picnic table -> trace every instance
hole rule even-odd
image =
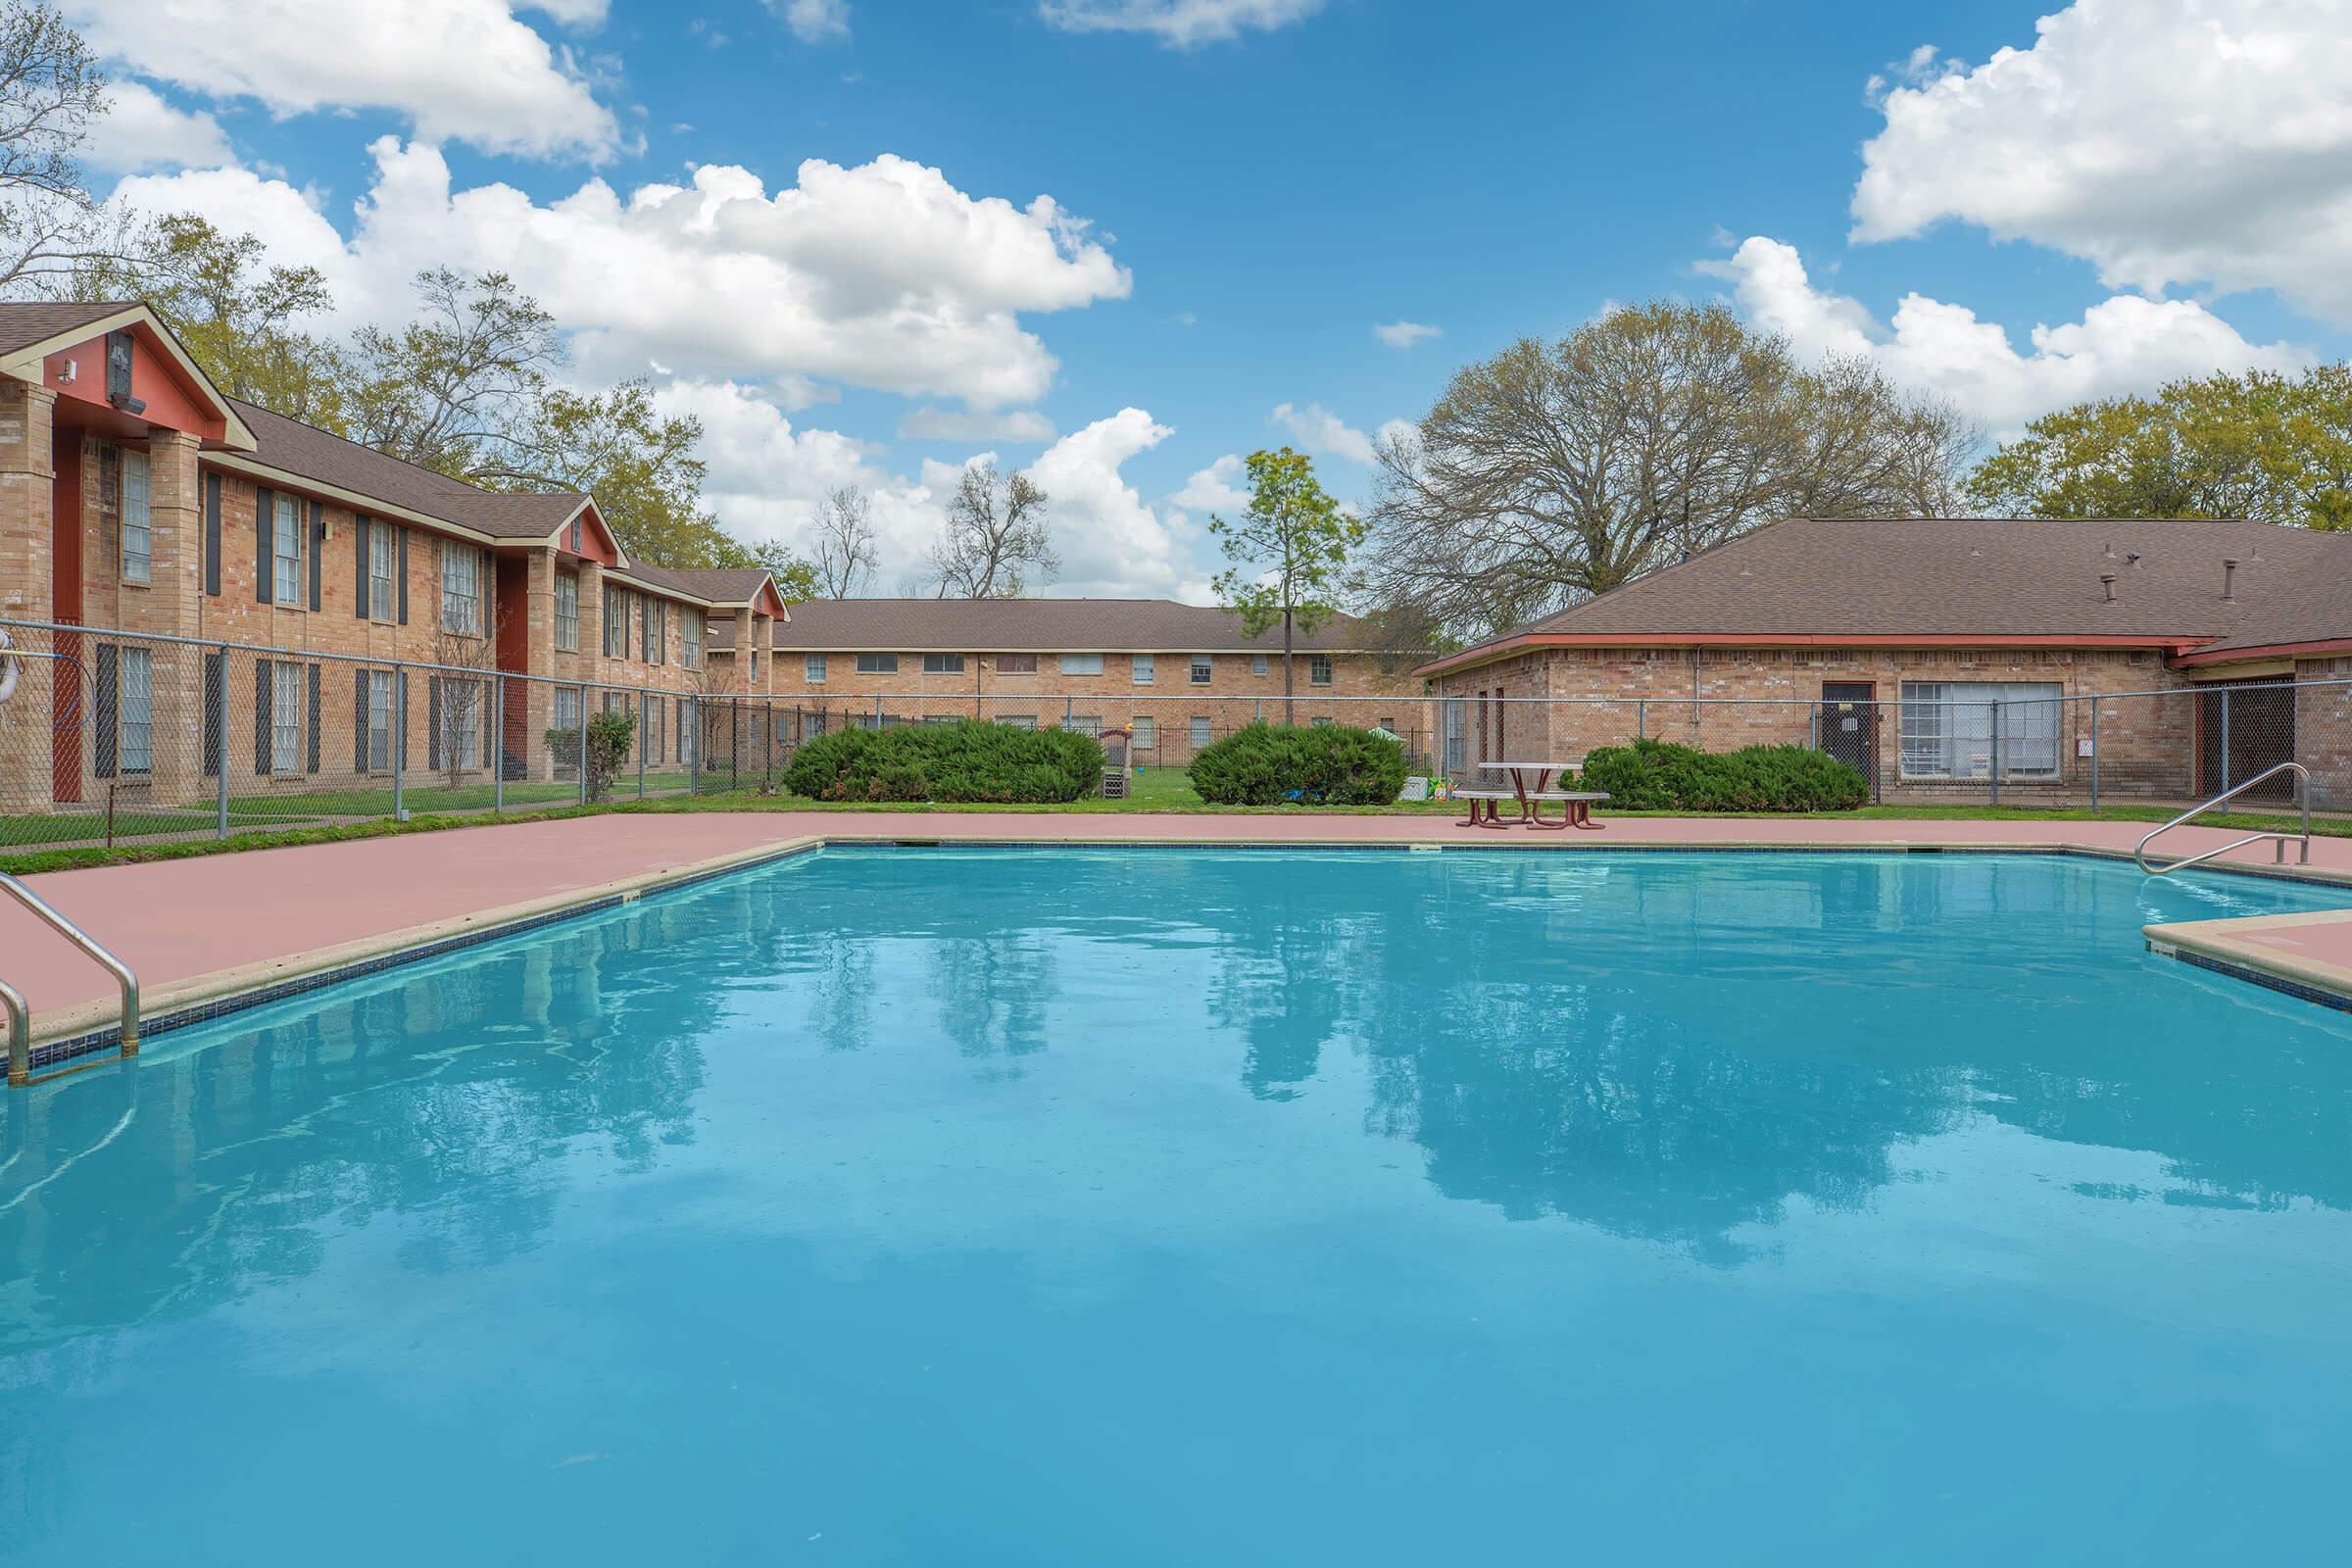
[[[1479,763],[1483,771],[1508,774],[1511,788],[1457,790],[1456,796],[1469,802],[1469,814],[1463,825],[1500,828],[1511,825],[1499,816],[1499,803],[1515,800],[1520,808],[1519,825],[1556,831],[1571,828],[1599,831],[1602,826],[1590,820],[1590,805],[1609,798],[1606,792],[1565,791],[1547,789],[1552,773],[1569,774],[1582,769],[1582,758],[1568,760],[1519,761],[1501,760]],[[1546,801],[1562,803],[1565,816],[1557,823],[1543,820],[1539,806]]]

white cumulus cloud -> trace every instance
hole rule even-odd
[[[1370,434],[1347,424],[1342,418],[1317,403],[1300,407],[1285,401],[1271,412],[1270,418],[1285,428],[1311,455],[1336,458],[1370,466],[1377,459],[1377,448],[1399,436],[1412,433],[1410,422],[1392,418]]]
[[[1120,472],[1125,462],[1157,446],[1174,432],[1140,409],[1128,408],[1065,436],[1049,449],[1026,471],[1049,496],[1049,522],[1064,569],[1049,591],[1063,596],[1176,597],[1203,603],[1210,591],[1196,566],[1187,540],[1190,522],[1160,515]]]
[[[1023,206],[958,191],[939,171],[889,155],[851,169],[811,159],[799,167],[797,182],[770,195],[758,175],[740,167],[704,166],[687,184],[645,184],[625,193],[597,178],[549,203],[502,183],[458,189],[438,149],[382,137],[371,148],[377,166],[348,243],[312,204],[286,184],[237,170],[134,177],[119,187],[122,198],[154,212],[199,207],[259,234],[279,258],[319,264],[352,318],[400,319],[409,308],[408,278],[424,266],[506,271],[570,328],[582,376],[613,380],[660,364],[687,377],[775,379],[830,381],[905,394],[956,397],[981,412],[1035,401],[1050,388],[1058,364],[1019,318],[1126,295],[1132,280],[1080,221],[1044,195]]]
[[[1247,510],[1253,497],[1244,486],[1247,478],[1245,460],[1237,454],[1227,454],[1189,476],[1184,486],[1169,498],[1179,508],[1227,515]]]
[[[847,38],[850,32],[850,7],[847,0],[768,0],[769,7],[779,15],[795,37],[806,43],[817,43]]]
[[[167,102],[150,86],[134,79],[110,82],[106,94],[108,112],[92,122],[78,157],[88,168],[102,172],[124,173],[151,170],[201,168],[227,164],[232,156],[227,136],[211,113],[182,111]]]
[[[1853,236],[1868,242],[1917,235],[1943,220],[1981,225],[1996,237],[2026,239],[2093,261],[2109,286],[2152,291],[2200,282],[2226,290],[2269,288],[2330,319],[2352,321],[2352,15],[2341,0],[2080,0],[2038,20],[2031,47],[2001,49],[1974,67],[1914,55],[1906,83],[1884,91],[1885,127],[1863,147],[1864,169],[1852,197]]]
[[[461,140],[487,151],[541,157],[609,158],[623,142],[615,117],[596,97],[583,67],[518,17],[507,0],[405,0],[396,5],[348,0],[66,0],[65,13],[99,54],[142,75],[222,101],[251,98],[279,117],[334,109],[381,110],[403,115],[426,141]],[[552,0],[533,8],[570,24],[601,21],[603,0]]]
[[[900,419],[899,432],[903,438],[947,441],[1036,443],[1054,439],[1054,422],[1036,410],[1020,410],[990,414],[924,408],[910,412]]]
[[[1398,349],[1410,348],[1421,341],[1442,336],[1442,328],[1406,320],[1399,320],[1394,323],[1376,324],[1373,328],[1374,334],[1384,345]]]
[[[1063,30],[1131,32],[1152,35],[1170,47],[1184,48],[1233,39],[1250,30],[1272,30],[1303,20],[1322,10],[1326,0],[1041,0],[1038,13],[1047,23]]]
[[[2010,431],[2043,413],[2083,400],[2148,389],[2175,377],[2256,368],[2289,370],[2311,362],[2308,353],[2288,343],[2249,343],[2236,329],[2196,303],[2117,294],[2089,308],[2081,320],[2033,328],[2028,351],[2020,351],[1998,323],[1980,320],[1968,307],[1906,294],[1885,326],[1859,301],[1815,287],[1793,246],[1756,235],[1743,241],[1729,260],[1702,264],[1699,270],[1726,279],[1740,310],[1757,325],[1784,334],[1800,353],[1811,356],[1833,353],[1868,357],[1900,382],[1944,396],[1999,432]]]

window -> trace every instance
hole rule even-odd
[[[1069,718],[1067,726],[1073,733],[1094,737],[1100,737],[1102,724],[1101,715],[1074,715]]]
[[[127,450],[121,454],[119,472],[120,491],[119,506],[122,578],[139,584],[151,581],[152,546],[150,500],[150,461],[147,453]]]
[[[272,557],[273,602],[282,607],[298,607],[308,602],[304,573],[306,529],[303,525],[297,501],[291,496],[279,494],[273,497]]]
[[[1908,778],[1989,778],[1997,753],[2002,777],[2052,777],[2058,773],[2061,686],[2057,683],[2016,682],[1902,682],[1900,768]],[[1997,747],[1994,732],[1995,704],[1999,717]]]
[[[576,652],[579,647],[579,580],[576,573],[558,572],[555,581],[555,645],[559,650]]]
[[[689,669],[701,667],[703,660],[703,623],[701,612],[690,607],[681,611],[682,663]]]
[[[1035,675],[1038,671],[1038,657],[1034,654],[1001,654],[996,657],[995,667],[999,675]]]
[[[1333,684],[1333,666],[1331,659],[1324,655],[1315,655],[1310,658],[1310,685],[1319,686],[1329,686]]]
[[[960,674],[964,668],[964,657],[960,654],[928,653],[922,656],[922,671],[926,674]]]
[[[1137,750],[1152,749],[1155,747],[1155,719],[1150,715],[1136,715],[1132,721],[1132,747]]]
[[[630,640],[630,597],[626,589],[608,585],[605,594],[603,635],[603,653],[608,658],[617,659],[626,657]]]
[[[1212,737],[1211,720],[1203,715],[1191,718],[1189,725],[1189,741],[1192,748],[1197,751],[1211,745]]]
[[[457,770],[479,769],[482,765],[483,731],[489,705],[487,682],[465,678],[445,678],[442,683],[443,738],[442,767]]]
[[[554,728],[564,731],[577,730],[582,723],[581,691],[575,686],[558,686],[554,692]]]
[[[891,654],[858,654],[857,658],[857,671],[861,674],[892,674],[898,672],[898,656]]]
[[[821,653],[806,654],[804,660],[804,677],[806,682],[813,684],[823,684],[827,677],[827,656]]]
[[[118,699],[118,769],[122,775],[147,775],[152,773],[152,697],[150,652],[144,648],[122,648],[117,654]]]
[[[1103,671],[1103,657],[1100,654],[1064,654],[1059,657],[1059,672],[1064,675],[1101,675]]]
[[[398,591],[397,571],[398,541],[393,524],[377,521],[366,522],[367,547],[369,561],[369,617],[380,620],[392,620],[397,612]],[[574,592],[574,613],[576,618],[576,576],[573,580]]]
[[[1268,656],[1261,654],[1251,656],[1251,674],[1255,676],[1265,676],[1268,672]]]
[[[447,631],[467,635],[480,635],[483,630],[483,555],[478,547],[452,540],[442,541],[442,627]]]
[[[1146,654],[1132,655],[1132,683],[1139,685],[1150,685],[1155,682],[1155,659],[1153,655]]]
[[[922,722],[929,725],[948,725],[957,723],[960,715],[949,714],[927,714],[922,717]]]
[[[664,703],[662,697],[650,696],[645,699],[646,707],[641,725],[640,746],[642,760],[651,763],[662,763],[665,757],[663,720],[664,716]]]
[[[1202,655],[1193,655],[1190,661],[1190,683],[1196,686],[1205,686],[1211,684],[1213,675],[1213,662],[1210,656]]]
[[[643,662],[658,666],[666,662],[666,604],[648,597],[643,600],[641,613],[643,640]]]
[[[369,771],[387,771],[391,769],[395,676],[392,671],[368,671],[367,675],[367,765]]]
[[[1018,730],[1030,731],[1036,729],[1036,720],[1035,715],[1001,715],[996,720],[999,724]]]
[[[303,708],[305,693],[305,671],[300,664],[280,662],[270,664],[271,696],[271,736],[270,760],[272,772],[300,773],[303,769],[305,729]]]

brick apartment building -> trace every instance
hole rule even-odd
[[[1037,599],[1004,600],[877,599],[807,602],[775,625],[767,689],[805,713],[808,730],[846,723],[940,721],[974,716],[1007,724],[1130,731],[1137,761],[1181,767],[1200,748],[1259,716],[1276,722],[1284,716],[1284,664],[1279,628],[1247,638],[1236,615],[1164,600]],[[1429,739],[1430,715],[1408,657],[1398,658],[1369,647],[1363,621],[1341,615],[1295,639],[1293,710],[1299,723],[1332,722],[1388,728],[1416,746]]]
[[[1781,521],[1519,630],[1421,666],[1444,710],[1445,753],[1453,772],[1515,752],[1573,758],[1634,732],[1723,750],[1755,742],[1815,742],[1875,775],[1881,795],[1897,799],[1986,776],[1997,759],[2007,784],[2079,794],[2095,759],[2109,787],[2156,796],[2200,797],[2290,757],[2311,765],[2324,791],[2352,800],[2352,686],[2283,687],[2352,674],[2352,536],[2242,520],[1799,519]]]
[[[545,734],[580,724],[582,704],[640,708],[640,751],[662,762],[691,744],[682,697],[759,690],[759,661],[710,658],[713,641],[765,650],[787,611],[763,572],[667,570],[630,563],[588,495],[490,493],[219,394],[145,306],[106,303],[0,303],[0,623],[21,650],[59,657],[19,659],[17,688],[0,712],[0,811],[83,802],[99,784],[172,800],[199,793],[226,767],[237,789],[378,778],[394,767],[485,775],[495,756],[510,777],[549,777],[567,764]],[[444,666],[401,680],[394,662]]]

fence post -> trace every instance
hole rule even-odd
[[[575,767],[578,803],[583,806],[587,804],[589,763],[586,741],[588,688],[584,680],[577,684],[580,723],[575,760]]]
[[[877,693],[875,699],[874,719],[873,726],[878,732],[883,726],[884,713],[882,694]]]
[[[729,703],[730,720],[730,791],[740,791],[740,704],[731,698]]]
[[[2221,793],[2227,793],[2231,786],[2230,765],[2231,761],[2230,753],[2231,695],[2230,688],[2223,687],[2221,691],[2220,752],[2221,771]]]
[[[1999,805],[1999,791],[2002,766],[2001,744],[2001,703],[1997,699],[1989,702],[1990,715],[1990,805]]]
[[[1074,697],[1065,697],[1065,713],[1062,727],[1066,730],[1070,728],[1074,719]]]
[[[2094,695],[2090,701],[2091,752],[2091,809],[2094,815],[2098,815],[2100,808],[2101,789],[2100,698]]]
[[[393,751],[393,817],[396,822],[405,819],[405,762],[407,748],[407,721],[409,713],[409,692],[405,665],[395,666],[395,731]],[[223,761],[224,774],[227,763],[225,756]]]
[[[638,723],[636,733],[638,798],[641,802],[646,796],[646,761],[648,743],[646,727],[649,709],[646,693],[641,689],[639,696]]]
[[[680,759],[685,764],[688,777],[688,793],[691,798],[699,794],[701,720],[698,700],[689,695],[678,698],[683,721],[680,730],[680,750],[687,754]]]
[[[1646,700],[1637,700],[1637,737],[1646,739]]]
[[[1808,705],[1809,712],[1809,737],[1808,750],[1821,751],[1821,731],[1822,704],[1817,701]]]
[[[229,764],[230,649],[226,641],[220,645],[219,713],[217,717],[215,739],[218,765],[217,794],[217,836],[224,841],[229,832]]]
[[[493,729],[494,815],[503,813],[505,773],[505,737],[503,704],[504,673],[493,675]]]

